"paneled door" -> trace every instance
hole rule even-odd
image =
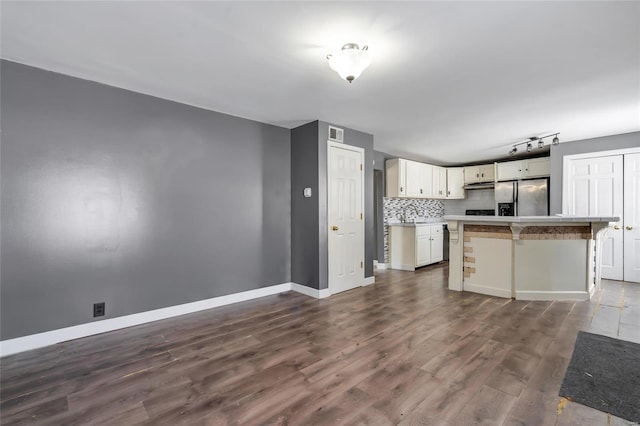
[[[640,154],[626,154],[624,157],[624,262],[624,281],[640,282]]]
[[[363,173],[363,165],[364,153],[362,149],[346,145],[329,142],[328,155],[328,252],[329,288],[332,294],[348,290],[363,285],[364,281],[364,248]]]
[[[567,214],[582,216],[619,216],[621,221],[608,231],[602,243],[601,264],[602,278],[617,280],[623,280],[623,241],[624,236],[622,228],[623,220],[623,155],[613,155],[600,157],[577,159],[572,160],[569,165],[568,185],[563,212]]]

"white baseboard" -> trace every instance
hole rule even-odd
[[[377,269],[379,270],[383,270],[388,269],[388,264],[384,263],[377,262]]]
[[[471,284],[467,283],[463,283],[463,291],[468,291],[487,295],[506,298],[511,298],[511,290],[504,289],[486,286]]]
[[[408,264],[403,264],[400,263],[396,264],[390,264],[390,267],[391,269],[408,271],[414,272],[416,269],[414,265]]]
[[[83,324],[7,340],[0,341],[0,357],[51,345],[62,342],[155,321],[231,304],[271,295],[292,290],[292,283],[281,284],[218,297],[144,312]]]
[[[589,300],[589,293],[586,291],[516,291],[516,300],[532,300],[541,301],[564,300],[577,300],[575,301]]]
[[[328,288],[319,290],[306,286],[291,282],[291,290],[305,295],[319,299],[329,297],[331,294]]]
[[[363,286],[367,286],[375,283],[375,276],[370,276],[372,277],[365,277],[364,281]]]

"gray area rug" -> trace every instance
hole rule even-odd
[[[633,343],[600,335],[584,332],[579,332],[574,348],[573,354],[564,379],[559,395],[573,401],[633,422],[640,422],[640,344]]]

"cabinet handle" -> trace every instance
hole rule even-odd
[[[477,178],[480,177],[478,172],[476,175]]]
[[[626,230],[632,230],[633,228],[633,227],[628,225],[627,227],[626,225]]]
[[[481,176],[484,177],[484,173],[482,173]]]
[[[338,231],[339,229],[339,227],[334,225],[333,227],[332,225],[332,231]]]
[[[423,194],[423,189],[420,189],[420,194]]]
[[[620,226],[618,225],[616,225],[612,228],[615,230],[619,230],[620,228]]]
[[[403,192],[403,188],[401,185],[400,190],[401,194]]]
[[[450,191],[447,191],[447,195],[450,195]]]

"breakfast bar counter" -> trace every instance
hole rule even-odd
[[[536,216],[507,217],[503,216],[472,216],[450,215],[444,217],[450,233],[449,290],[468,291],[501,297],[529,300],[588,300],[600,283],[600,257],[602,240],[611,223],[618,221],[618,217]]]

